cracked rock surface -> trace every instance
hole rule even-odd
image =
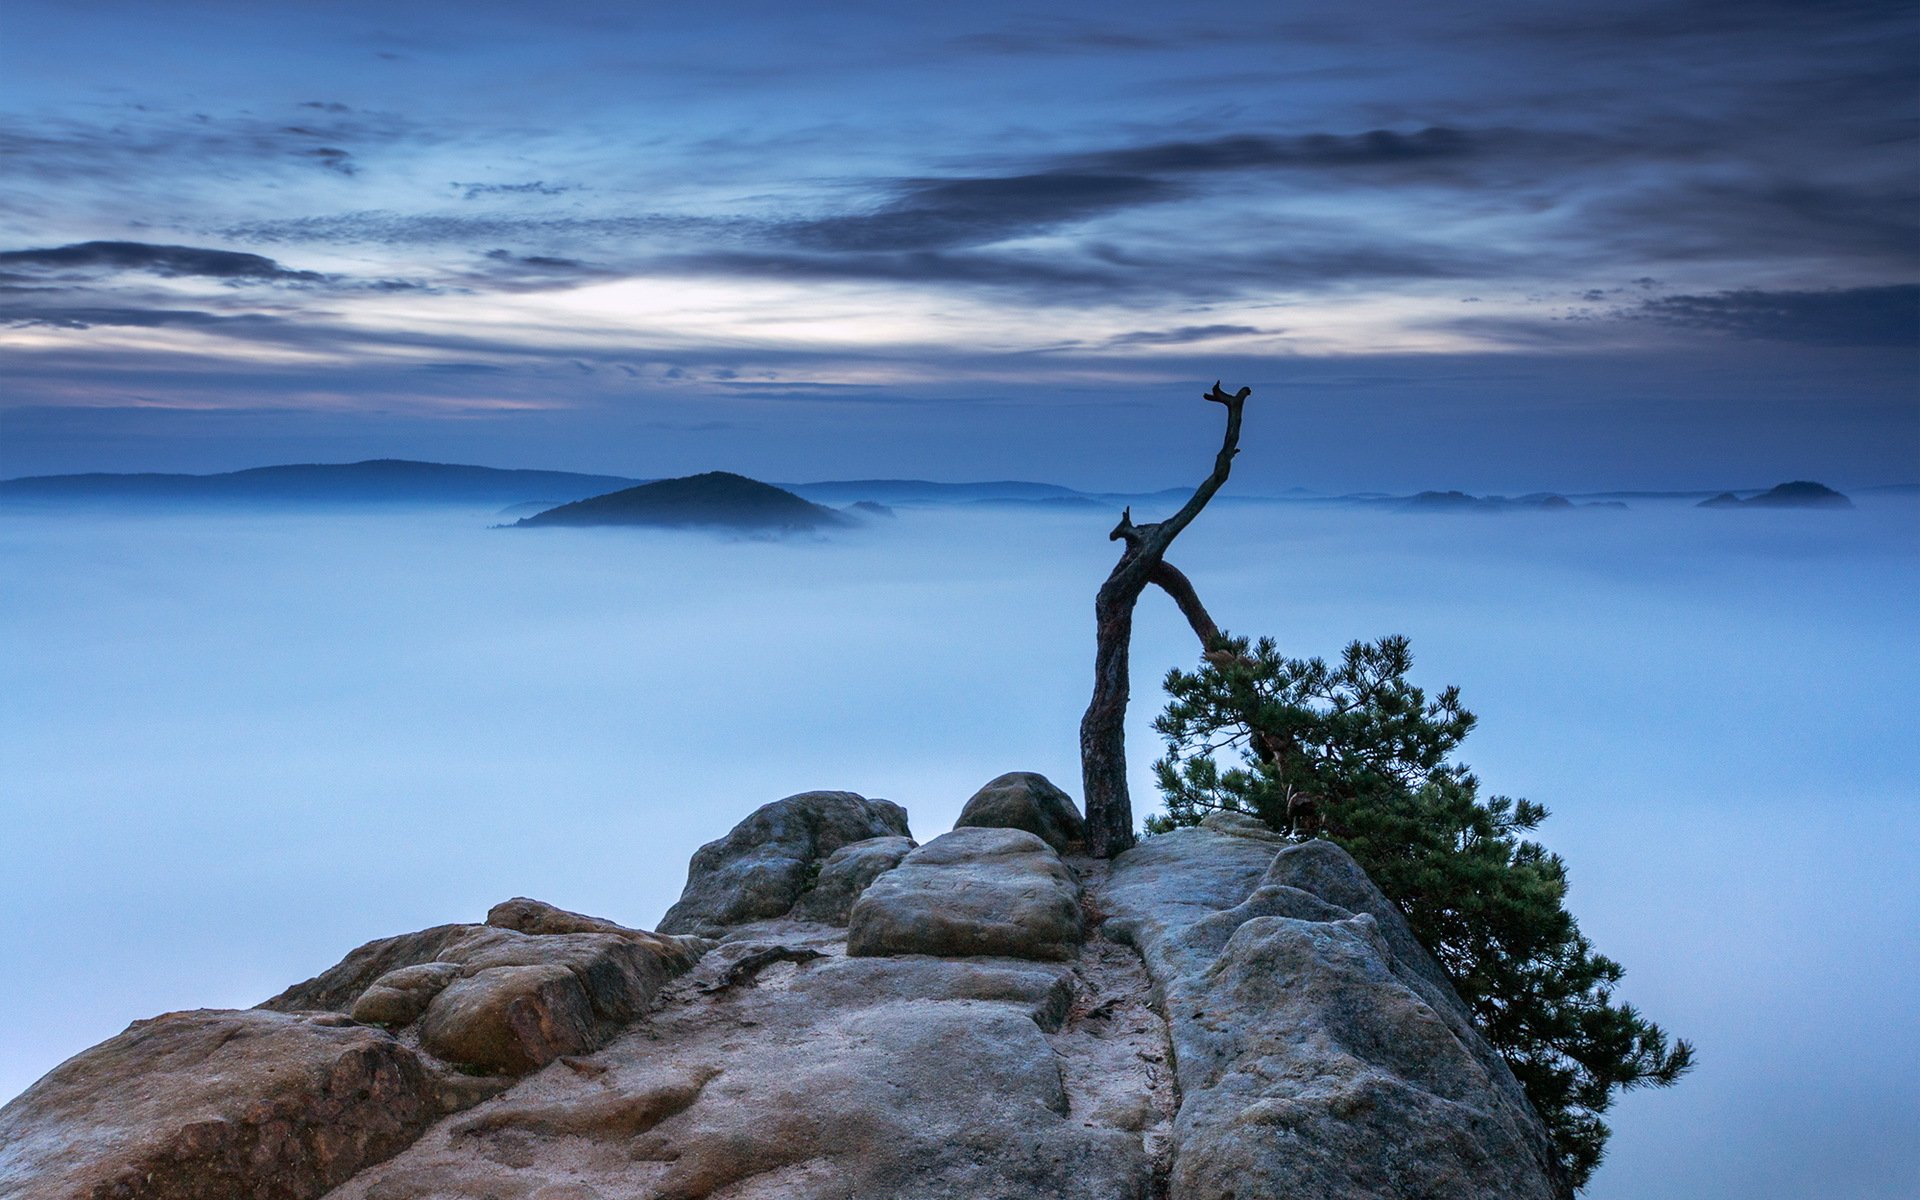
[[[1170,1195],[1210,1200],[1258,1196],[1308,1196],[1329,1200],[1398,1196],[1454,1200],[1547,1200],[1567,1194],[1554,1175],[1547,1135],[1506,1064],[1481,1038],[1443,972],[1412,935],[1400,913],[1344,851],[1328,841],[1282,843],[1260,826],[1229,817],[1150,839],[1115,859],[1102,901],[1110,915],[1106,931],[1139,947],[1156,984],[1178,1062],[1179,1109]]]
[[[449,925],[372,943],[252,1011],[169,1014],[75,1057],[0,1112],[0,1200],[314,1200],[1016,1200],[1252,1200],[1256,1197],[1554,1197],[1540,1128],[1504,1065],[1478,1037],[1443,973],[1353,862],[1329,843],[1292,844],[1241,818],[1151,839],[1112,863],[1063,854],[1025,819],[1037,797],[1058,827],[1062,797],[1040,776],[996,779],[986,817],[915,848],[899,806],[842,792],[805,793],[764,807],[696,855],[685,892],[657,935],[521,898],[495,906],[484,925]]]

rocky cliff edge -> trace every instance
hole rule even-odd
[[[1080,855],[1081,814],[1042,776],[1014,772],[982,788],[952,831],[916,846],[900,806],[844,792],[806,792],[765,806],[695,854],[684,893],[653,934],[522,898],[496,905],[483,923],[448,925],[373,942],[252,1010],[201,1010],[160,1015],[68,1060],[0,1111],[0,1200],[701,1200],[891,1200],[1053,1197],[1090,1200],[1418,1197],[1424,1200],[1562,1197],[1545,1133],[1504,1062],[1482,1040],[1444,974],[1360,868],[1331,842],[1291,843],[1231,813],[1146,842],[1109,863]]]

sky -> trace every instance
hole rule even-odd
[[[1216,378],[1255,389],[1237,487],[1517,490],[1763,486],[1798,477],[1851,487],[1920,481],[1920,160],[1915,141],[1920,12],[1872,0],[1630,2],[1022,4],[260,3],[0,0],[0,476],[90,470],[224,470],[276,462],[401,457],[658,476],[724,468],[788,482],[856,477],[1027,478],[1111,490],[1188,484],[1218,432],[1194,397]]]

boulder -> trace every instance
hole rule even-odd
[[[878,877],[854,904],[849,919],[848,954],[855,956],[918,954],[950,956],[998,956],[1042,960],[1072,959],[1083,937],[1079,882],[1057,853],[1037,835],[1016,829],[964,828],[945,834],[912,852],[893,870]]]
[[[700,940],[661,936],[521,898],[495,906],[486,925],[450,925],[366,944],[328,971],[265,1002],[261,1008],[286,1012],[321,1010],[349,1013],[357,1020],[401,1030],[418,1022],[421,1046],[435,1056],[472,1072],[517,1074],[536,1069],[556,1057],[600,1045],[639,1014],[662,985],[698,960]],[[521,932],[514,924],[541,932]]]
[[[352,1019],[361,1023],[397,1027],[409,1025],[419,1018],[436,995],[465,972],[460,963],[432,962],[397,969],[382,976],[355,1000],[350,1011]]]
[[[701,847],[692,858],[686,888],[658,925],[663,933],[721,937],[734,926],[786,915],[825,859],[844,845],[879,837],[910,837],[905,810],[886,800],[870,800],[850,792],[821,791],[798,794],[764,806],[736,825],[725,837]]]
[[[897,866],[917,846],[910,838],[895,836],[869,839],[840,847],[827,858],[813,884],[791,910],[794,917],[840,926],[847,924],[853,904],[876,878]]]
[[[105,1200],[308,1200],[408,1146],[425,1126],[459,1103],[458,1093],[443,1087],[417,1054],[386,1033],[334,1015],[197,1009],[144,1020],[56,1068],[0,1111],[0,1197]]]
[[[496,1074],[521,1074],[542,1067],[561,1055],[586,1051],[598,1043],[597,1016],[579,977],[563,965],[551,964],[498,966],[454,981],[435,996],[418,1022],[421,1045],[439,1058],[471,1069]]]
[[[987,783],[968,800],[954,826],[1020,829],[1038,836],[1063,855],[1084,845],[1085,822],[1071,798],[1044,776],[1034,772],[1010,772]]]
[[[707,947],[702,939],[689,939],[630,928],[609,920],[568,911],[535,899],[516,897],[495,905],[488,912],[485,923],[490,926],[531,934],[545,935],[579,933],[596,933],[611,934],[656,950],[664,955],[687,954],[697,958]]]
[[[1557,1175],[1548,1135],[1507,1066],[1476,1031],[1461,1001],[1392,905],[1345,852],[1326,840],[1283,847],[1236,829],[1195,828],[1151,838],[1115,860],[1102,903],[1112,915],[1103,930],[1140,948],[1168,1018],[1182,1102],[1174,1126],[1173,1196],[1196,1200],[1299,1195],[1331,1200],[1413,1194],[1440,1200],[1555,1200],[1568,1194]]]

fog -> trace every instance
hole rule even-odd
[[[488,509],[345,512],[12,513],[0,517],[0,906],[0,1100],[131,1020],[174,1008],[251,1005],[373,937],[480,916],[513,894],[650,927],[678,894],[690,852],[760,804],[808,788],[843,788],[904,803],[921,840],[945,830],[975,787],[1004,770],[1041,770],[1077,794],[1076,727],[1090,684],[1093,591],[1112,563],[1111,512],[928,508],[823,540],[737,540],[638,530],[499,530]],[[1458,683],[1481,725],[1461,751],[1492,791],[1531,797],[1553,810],[1542,837],[1570,860],[1573,909],[1599,948],[1627,965],[1623,996],[1699,1047],[1701,1067],[1674,1090],[1628,1094],[1613,1111],[1613,1149],[1588,1194],[1597,1200],[1909,1197],[1920,1187],[1920,937],[1920,825],[1911,751],[1920,743],[1920,505],[1870,497],[1854,513],[1718,512],[1640,501],[1630,510],[1487,516],[1408,515],[1302,505],[1214,505],[1172,552],[1228,630],[1276,636],[1292,654],[1331,654],[1356,636],[1411,635],[1417,683]],[[1170,602],[1149,593],[1136,632],[1131,747],[1136,808],[1151,811],[1160,676],[1197,650]]]

